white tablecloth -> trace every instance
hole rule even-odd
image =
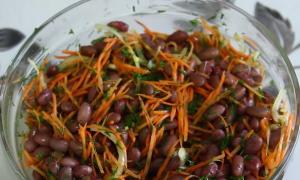
[[[75,2],[75,0],[47,0],[49,1],[41,0],[1,0],[0,13],[0,28],[7,27],[15,28],[20,30],[28,37],[33,31],[35,27],[37,27],[47,19],[62,9]],[[298,36],[296,38],[296,42],[300,42],[300,27],[299,14],[300,0],[291,0],[283,2],[282,0],[261,0],[262,3],[279,10],[282,14],[290,19],[294,30]],[[297,175],[300,165],[300,145],[299,143],[285,173],[284,179],[291,180],[295,180],[300,179]],[[0,179],[14,180],[17,179],[15,173],[10,170],[10,168],[5,160],[3,151],[0,145]],[[11,59],[13,58],[20,46],[20,45],[15,48],[5,53],[0,53],[0,75],[2,75],[7,67]],[[237,5],[251,14],[254,12],[254,8],[255,0],[236,0],[236,5]],[[290,59],[294,65],[300,65],[300,50],[290,55]],[[297,73],[300,78],[300,71]]]

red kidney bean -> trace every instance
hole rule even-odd
[[[273,104],[275,98],[271,93],[266,90],[263,91],[264,97],[263,102],[267,104]]]
[[[250,122],[249,123],[250,126],[254,131],[258,131],[260,126],[260,123],[258,119],[256,118],[251,118]]]
[[[74,166],[73,172],[74,170],[74,175],[77,177],[82,177],[91,175],[92,171],[92,168],[90,166],[86,165],[79,165],[75,167]]]
[[[247,106],[243,104],[240,104],[237,109],[237,114],[239,115],[243,115],[245,113]]]
[[[33,126],[32,128],[31,126],[28,136],[28,138],[32,138],[36,135],[38,131],[37,127]]]
[[[38,172],[34,170],[32,173],[33,180],[43,180],[44,179],[43,176],[38,173]]]
[[[70,141],[69,146],[69,147],[72,152],[78,156],[81,156],[82,154],[83,149],[82,144],[76,141]]]
[[[149,85],[145,85],[144,90],[143,88],[144,93],[148,95],[152,95],[154,93],[154,89],[153,86]]]
[[[51,153],[51,149],[48,147],[42,146],[37,148],[36,148],[33,153],[34,157],[36,157],[38,159],[42,159],[49,155]]]
[[[188,33],[184,31],[180,30],[179,30],[177,31],[176,31],[170,35],[168,36],[167,40],[168,42],[172,41],[179,44],[184,43],[188,38]]]
[[[34,142],[35,142],[40,145],[44,146],[48,146],[49,144],[50,138],[51,138],[49,134],[43,133],[40,133],[36,134],[33,138]]]
[[[209,60],[211,61],[205,61],[200,64],[197,68],[199,72],[207,75],[210,76],[213,71],[213,70],[215,66],[215,61],[213,60]]]
[[[182,175],[172,175],[168,177],[168,180],[184,180],[185,177]]]
[[[237,86],[234,91],[233,94],[234,98],[238,100],[242,99],[245,95],[246,93],[246,88],[242,86],[237,85]]]
[[[110,71],[109,70],[108,75],[109,80],[111,80],[115,81],[119,79],[120,78],[119,74],[115,71]]]
[[[239,133],[240,137],[244,138],[248,133],[248,130],[247,129],[243,129],[240,133],[240,135]]]
[[[220,76],[221,76],[223,71],[221,67],[217,66],[215,66],[215,68],[213,70],[213,74]]]
[[[228,163],[223,163],[225,164],[221,164],[218,169],[218,171],[216,177],[220,178],[223,177],[227,177],[229,173],[230,169],[230,167]]]
[[[164,126],[165,130],[170,130],[174,129],[178,127],[178,125],[177,121],[173,120],[175,121],[170,121],[165,124]]]
[[[269,144],[270,149],[274,149],[277,145],[280,139],[281,135],[281,128],[277,128],[273,130],[271,130]]]
[[[258,107],[254,106],[252,107],[247,107],[246,112],[249,115],[254,117],[261,118],[268,117],[270,114],[270,109],[266,107]]]
[[[153,41],[151,36],[149,34],[143,33],[142,32],[141,37],[144,43],[145,42],[150,48],[155,49],[155,45],[154,41]]]
[[[79,161],[77,159],[70,157],[65,157],[61,159],[60,162],[61,165],[69,167],[74,167],[78,165],[79,165]]]
[[[235,76],[228,72],[226,72],[225,75],[225,79],[224,84],[228,85],[229,86],[235,86],[237,84],[238,80]]]
[[[214,75],[211,76],[209,80],[208,80],[210,85],[215,88],[219,85],[220,79],[220,77],[219,76],[214,74]]]
[[[220,150],[218,146],[215,144],[209,144],[206,148],[205,153],[202,155],[201,160],[208,160],[214,157],[215,156],[219,155],[220,154]]]
[[[250,174],[246,176],[245,175],[245,180],[256,180],[258,179],[254,176]]]
[[[247,107],[251,107],[254,106],[254,99],[250,97],[244,97],[242,100],[243,104],[247,106]]]
[[[75,108],[72,102],[68,101],[64,101],[60,106],[61,110],[66,113],[70,113],[70,112],[74,111]]]
[[[189,75],[191,82],[193,82],[196,87],[200,87],[204,85],[206,81],[206,80],[202,75],[202,74],[198,72],[194,72]]]
[[[75,121],[68,123],[67,126],[70,131],[70,132],[74,133],[78,132],[79,128],[79,123],[76,121]]]
[[[129,150],[127,153],[127,157],[130,162],[136,162],[140,160],[141,155],[141,151],[137,148],[134,147],[130,149]]]
[[[55,175],[57,175],[59,171],[60,167],[60,165],[58,161],[57,160],[53,160],[48,164],[48,168],[51,173]]]
[[[140,144],[145,145],[147,142],[146,143],[147,139],[147,138],[150,134],[149,129],[147,128],[143,128],[140,132],[138,136],[138,141],[139,139]]]
[[[256,156],[250,156],[250,159],[245,161],[245,169],[246,169],[252,172],[252,173],[256,173],[259,172],[260,169],[262,165],[261,160]]]
[[[249,138],[246,140],[245,149],[245,153],[248,154],[254,154],[258,152],[261,148],[263,143],[263,141],[261,137],[255,134],[253,135]]]
[[[204,117],[208,120],[212,120],[217,118],[225,112],[225,106],[224,106],[220,104],[217,104],[212,106],[205,112]]]
[[[52,94],[51,90],[48,89],[44,89],[38,96],[37,101],[39,105],[44,106],[45,106],[49,104],[52,98]]]
[[[236,147],[241,144],[241,140],[242,141],[241,137],[235,137],[232,141],[232,143],[231,141],[232,146]]]
[[[171,171],[176,170],[180,167],[181,162],[178,156],[174,156],[176,157],[172,157],[168,164],[166,168],[167,171]]]
[[[85,56],[92,57],[96,56],[98,53],[97,49],[93,46],[91,45],[88,45],[84,46],[80,46],[80,49],[79,50],[81,55]]]
[[[106,46],[106,42],[104,42],[104,39],[103,41],[99,41],[93,44],[93,47],[98,51],[96,52],[101,53],[105,47]]]
[[[172,76],[172,68],[170,64],[166,64],[163,68],[164,73],[168,76]]]
[[[220,66],[222,70],[227,70],[229,63],[229,61],[227,60],[222,60],[220,61],[219,62],[219,66]]]
[[[123,111],[124,113],[124,111],[126,107],[126,100],[124,99],[119,99],[121,100],[117,100],[114,104],[114,112],[121,114]]]
[[[125,22],[121,21],[112,21],[107,24],[107,25],[114,28],[119,31],[123,32],[127,32],[129,27]]]
[[[77,120],[79,123],[79,124],[83,125],[89,122],[91,117],[92,112],[92,108],[91,107],[88,103],[84,102],[85,103],[82,103],[79,109],[77,116]]]
[[[48,124],[42,124],[44,123],[40,124],[38,128],[38,132],[48,134],[52,134],[53,130],[52,132],[52,127]]]
[[[34,140],[30,139],[28,139],[24,144],[24,146],[25,150],[29,152],[30,153],[34,151],[37,147],[38,146],[35,142]]]
[[[156,174],[156,172],[157,172],[159,168],[162,164],[164,161],[164,159],[160,158],[156,158],[158,159],[154,159],[151,163],[150,168],[149,170],[150,174]]]
[[[99,92],[97,87],[91,87],[88,92],[88,98],[87,96],[88,102],[92,102],[97,96],[98,91]]]
[[[212,134],[212,138],[217,141],[218,141],[224,138],[225,136],[225,132],[221,129],[218,129],[214,130]]]
[[[107,116],[107,123],[110,125],[116,124],[120,122],[121,120],[121,115],[118,113],[113,112],[111,113]]]
[[[236,129],[239,133],[240,132],[245,129],[246,129],[246,128],[243,122],[242,123],[241,121],[237,123]],[[244,117],[243,116],[243,118],[244,118]]]
[[[166,137],[161,144],[161,146],[159,152],[163,154],[163,155],[167,155],[169,151],[172,146],[178,139],[176,135],[170,135]]]
[[[68,145],[69,147],[68,141],[67,141],[63,139],[51,138],[49,144],[50,147],[55,150],[61,152],[66,152],[68,149]]]
[[[177,91],[175,90],[171,90],[171,98],[170,96],[169,100],[171,103],[175,103],[177,100]]]
[[[70,167],[64,167],[60,169],[58,177],[58,180],[71,180],[73,179],[73,175],[72,168]]]
[[[232,70],[233,73],[237,75],[245,74],[249,75],[251,71],[251,70],[250,66],[249,66],[245,64],[237,64]]]
[[[235,176],[241,176],[243,175],[244,167],[244,159],[243,157],[239,155],[235,155],[232,160],[232,174]]]
[[[52,65],[48,67],[47,74],[48,77],[51,77],[55,75],[59,72],[59,69],[57,65]]]
[[[189,69],[187,71],[188,75],[189,74],[194,71],[197,64],[197,60],[196,60],[193,58],[192,57],[188,63],[189,63]]]
[[[202,170],[201,175],[204,176],[213,177],[217,174],[218,170],[218,165],[214,162],[210,163],[207,167],[206,165]]]
[[[124,132],[121,132],[121,137],[125,145],[127,145],[129,143],[128,134],[126,131],[122,131]]]
[[[215,180],[228,180],[224,177],[219,177]]]
[[[207,48],[202,51],[198,54],[198,56],[200,59],[200,60],[204,61],[202,60],[207,60],[214,59],[219,56],[219,49],[218,49],[214,47],[209,47],[211,48]]]

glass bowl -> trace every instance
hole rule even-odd
[[[23,120],[23,115],[21,99],[23,85],[30,77],[33,68],[28,62],[28,58],[39,64],[47,57],[53,60],[53,55],[63,49],[77,49],[80,44],[89,44],[91,40],[97,38],[99,35],[95,28],[95,24],[100,23],[105,23],[112,20],[122,20],[129,24],[131,28],[141,32],[143,29],[134,20],[142,21],[150,28],[155,30],[169,33],[177,29],[182,29],[189,30],[194,27],[190,24],[190,20],[203,16],[211,23],[219,26],[222,33],[233,40],[236,34],[243,34],[256,43],[257,47],[249,47],[261,52],[260,60],[266,69],[266,77],[264,81],[264,87],[272,83],[276,91],[283,88],[287,90],[288,110],[292,116],[296,118],[296,122],[287,154],[281,164],[277,169],[272,178],[278,179],[286,166],[295,146],[298,134],[299,114],[299,85],[294,71],[287,56],[274,40],[268,30],[252,17],[242,10],[231,4],[221,1],[213,0],[110,0],[83,0],[68,7],[51,18],[34,31],[20,50],[10,65],[6,73],[5,82],[1,89],[1,94],[3,97],[1,104],[1,121],[0,126],[2,142],[10,165],[20,179],[31,179],[30,171],[22,165],[22,159],[20,151],[22,147],[22,136],[27,130]]]

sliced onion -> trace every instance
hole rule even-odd
[[[99,132],[111,140],[115,145],[117,149],[118,153],[118,159],[117,168],[112,176],[112,178],[116,178],[120,177],[123,173],[124,169],[124,166],[126,169],[127,165],[127,156],[126,147],[123,142],[120,136],[113,131],[105,127],[98,125],[89,125],[88,127],[91,131],[98,132]]]

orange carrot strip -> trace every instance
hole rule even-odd
[[[198,123],[200,120],[203,114],[210,106],[214,104],[217,99],[217,96],[221,93],[223,84],[225,80],[225,74],[223,71],[220,82],[216,89],[211,92],[208,97],[207,97],[202,105],[203,106],[200,106],[194,116],[194,124]]]
[[[133,66],[129,64],[124,63],[119,60],[116,58],[113,59],[113,65],[114,63],[116,67],[120,72],[121,73],[132,73],[145,74],[149,73],[149,70],[144,69]]]

